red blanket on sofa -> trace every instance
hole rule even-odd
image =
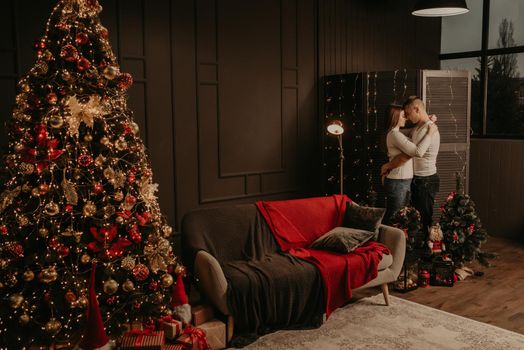
[[[342,225],[348,196],[343,195],[334,195],[334,196],[281,201],[261,202],[255,203],[264,217],[281,249],[285,252],[314,264],[319,270],[323,278],[326,297],[326,313],[328,317],[332,311],[348,302],[352,295],[352,289],[360,287],[376,277],[378,273],[378,267],[383,255],[389,253],[388,247],[376,242],[370,242],[348,254],[341,254],[322,250],[308,249],[311,243],[324,234],[335,227]]]

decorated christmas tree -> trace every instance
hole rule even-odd
[[[445,202],[441,207],[440,225],[444,235],[444,240],[446,248],[457,268],[462,268],[466,262],[478,261],[485,266],[489,266],[489,259],[493,258],[494,254],[482,251],[481,246],[487,239],[487,232],[482,226],[481,222],[476,212],[474,203],[470,196],[463,193],[461,182],[461,178],[459,174],[456,175],[457,183],[455,192],[451,192],[447,197]]]
[[[86,311],[89,310],[89,319],[101,319],[109,335],[121,333],[124,324],[136,319],[144,320],[170,313],[170,302],[174,280],[185,271],[175,257],[169,240],[172,230],[162,217],[155,193],[157,188],[139,131],[127,106],[126,91],[133,83],[132,75],[121,72],[108,40],[108,31],[98,20],[101,7],[96,0],[60,0],[48,20],[45,35],[36,43],[37,57],[36,64],[20,82],[13,115],[8,125],[9,141],[3,163],[8,175],[0,185],[0,290],[2,294],[0,310],[0,347],[17,348],[35,343],[47,344],[70,340],[93,325],[87,324]]]
[[[423,233],[420,213],[414,207],[406,206],[395,212],[389,223],[392,226],[403,230],[406,240],[406,258],[411,260],[418,258],[424,245],[425,241],[424,233]]]

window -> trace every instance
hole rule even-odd
[[[470,70],[472,78],[472,97],[471,114],[473,135],[479,137],[524,138],[524,0],[466,0],[471,11],[465,15],[442,18],[441,53],[441,69],[451,69]]]

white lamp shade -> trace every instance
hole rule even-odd
[[[414,10],[412,14],[416,16],[431,17],[439,17],[456,15],[463,14],[469,12],[469,10],[466,4],[465,0],[418,0],[415,5]]]
[[[335,120],[328,124],[327,129],[328,132],[333,135],[340,135],[344,133],[344,128],[342,122],[339,120]]]

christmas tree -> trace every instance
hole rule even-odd
[[[475,209],[475,204],[469,195],[463,193],[460,173],[455,176],[457,180],[456,191],[449,194],[441,208],[440,226],[444,234],[444,240],[448,253],[451,257],[457,268],[462,268],[466,262],[470,262],[476,260],[485,266],[489,266],[489,259],[494,258],[494,254],[482,251],[481,246],[487,239],[487,232],[483,227]]]
[[[124,324],[135,319],[146,319],[170,313],[169,303],[175,277],[185,271],[174,256],[169,240],[172,230],[162,217],[155,193],[157,189],[137,124],[133,120],[131,111],[127,108],[126,91],[133,83],[132,75],[121,72],[108,40],[108,31],[98,20],[101,7],[96,0],[60,0],[48,20],[45,34],[35,45],[38,58],[29,73],[21,79],[12,118],[8,124],[9,142],[3,162],[9,176],[0,185],[0,286],[2,294],[0,317],[0,347],[17,348],[34,343],[53,343],[73,338],[86,327],[86,308],[96,307],[95,295],[89,295],[89,286],[93,284],[106,331],[110,334],[120,334]]]

